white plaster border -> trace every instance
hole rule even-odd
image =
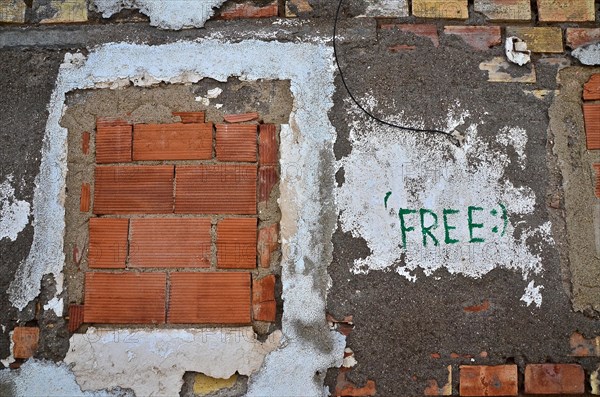
[[[77,89],[114,88],[131,84],[143,86],[159,83],[191,83],[207,77],[223,82],[232,75],[247,80],[290,80],[294,106],[288,126],[281,128],[281,207],[282,274],[284,309],[282,324],[282,341],[278,349],[268,355],[260,371],[251,379],[248,394],[257,396],[320,395],[324,393],[322,382],[326,368],[341,365],[346,337],[328,330],[324,320],[326,292],[314,283],[315,272],[325,277],[331,254],[331,236],[322,236],[319,246],[310,245],[311,237],[320,232],[322,211],[321,202],[310,198],[319,197],[321,171],[319,158],[324,148],[329,150],[333,159],[332,146],[336,135],[327,115],[332,104],[334,70],[331,47],[322,44],[266,42],[250,40],[239,43],[230,43],[218,40],[205,40],[197,42],[181,42],[157,46],[122,43],[105,44],[92,51],[88,56],[67,54],[61,66],[49,106],[49,114],[43,146],[40,172],[37,177],[33,203],[34,223],[34,238],[29,256],[19,267],[9,290],[9,297],[15,307],[22,309],[39,294],[42,276],[50,273],[56,279],[57,297],[63,292],[62,270],[64,265],[63,242],[65,223],[64,201],[67,161],[67,130],[58,124],[65,109],[66,93]],[[327,340],[312,344],[297,328],[298,324],[318,328]],[[78,376],[78,366],[84,366],[89,357],[71,351],[68,356],[74,372]],[[106,379],[106,386],[113,386],[111,369],[103,365],[97,365],[93,377]],[[163,346],[167,351],[174,340],[166,329],[153,334],[164,332]],[[136,389],[135,384],[146,379],[133,379],[117,386]],[[102,353],[101,343],[94,346],[98,358]],[[164,390],[164,394],[178,394],[180,390]],[[224,364],[237,357],[222,357]],[[316,265],[311,269],[305,264],[305,259]],[[78,377],[78,383],[85,385],[85,381]],[[148,361],[148,367],[157,364]]]

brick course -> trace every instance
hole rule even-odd
[[[497,366],[460,366],[460,396],[518,396],[518,370],[516,365],[499,365]]]
[[[585,390],[585,376],[582,366],[575,364],[528,364],[525,369],[525,392],[528,394],[547,394],[558,395],[583,394]]]

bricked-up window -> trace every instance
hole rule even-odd
[[[87,214],[89,236],[84,267],[83,302],[73,306],[70,328],[74,332],[79,322],[98,324],[156,324],[248,325],[254,321],[276,322],[276,278],[271,259],[278,249],[278,220],[262,220],[258,214],[259,207],[276,201],[274,187],[279,179],[278,152],[278,126],[260,123],[258,113],[226,115],[223,122],[215,123],[205,120],[205,112],[175,112],[182,122],[131,124],[120,119],[97,117],[94,133],[83,132],[81,146],[72,148],[94,169],[90,180],[81,180],[80,211]],[[76,247],[72,259],[79,264],[82,255]]]

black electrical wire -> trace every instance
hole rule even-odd
[[[333,43],[334,55],[337,66],[343,85],[349,96],[362,112],[363,112],[371,118],[385,125],[392,127],[415,132],[419,132],[441,134],[449,137],[453,140],[457,140],[451,132],[433,129],[422,129],[399,125],[382,119],[376,116],[361,105],[351,91],[348,86],[338,59],[336,38],[337,36],[337,26],[340,12],[343,0],[339,0],[339,1],[334,21],[333,38]]]

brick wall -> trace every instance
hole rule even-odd
[[[117,324],[207,324],[234,325],[249,324],[253,321],[274,322],[276,318],[276,277],[271,266],[271,257],[278,249],[278,224],[259,220],[258,205],[269,200],[279,176],[277,127],[272,124],[259,124],[257,113],[225,115],[222,123],[205,122],[204,112],[175,112],[182,121],[177,123],[131,125],[121,120],[98,118],[94,134],[84,133],[81,148],[71,148],[94,158],[94,179],[81,184],[80,210],[89,214],[89,238],[83,305],[71,305],[70,330],[75,331],[82,323]],[[91,153],[89,145],[95,143],[95,153]]]

